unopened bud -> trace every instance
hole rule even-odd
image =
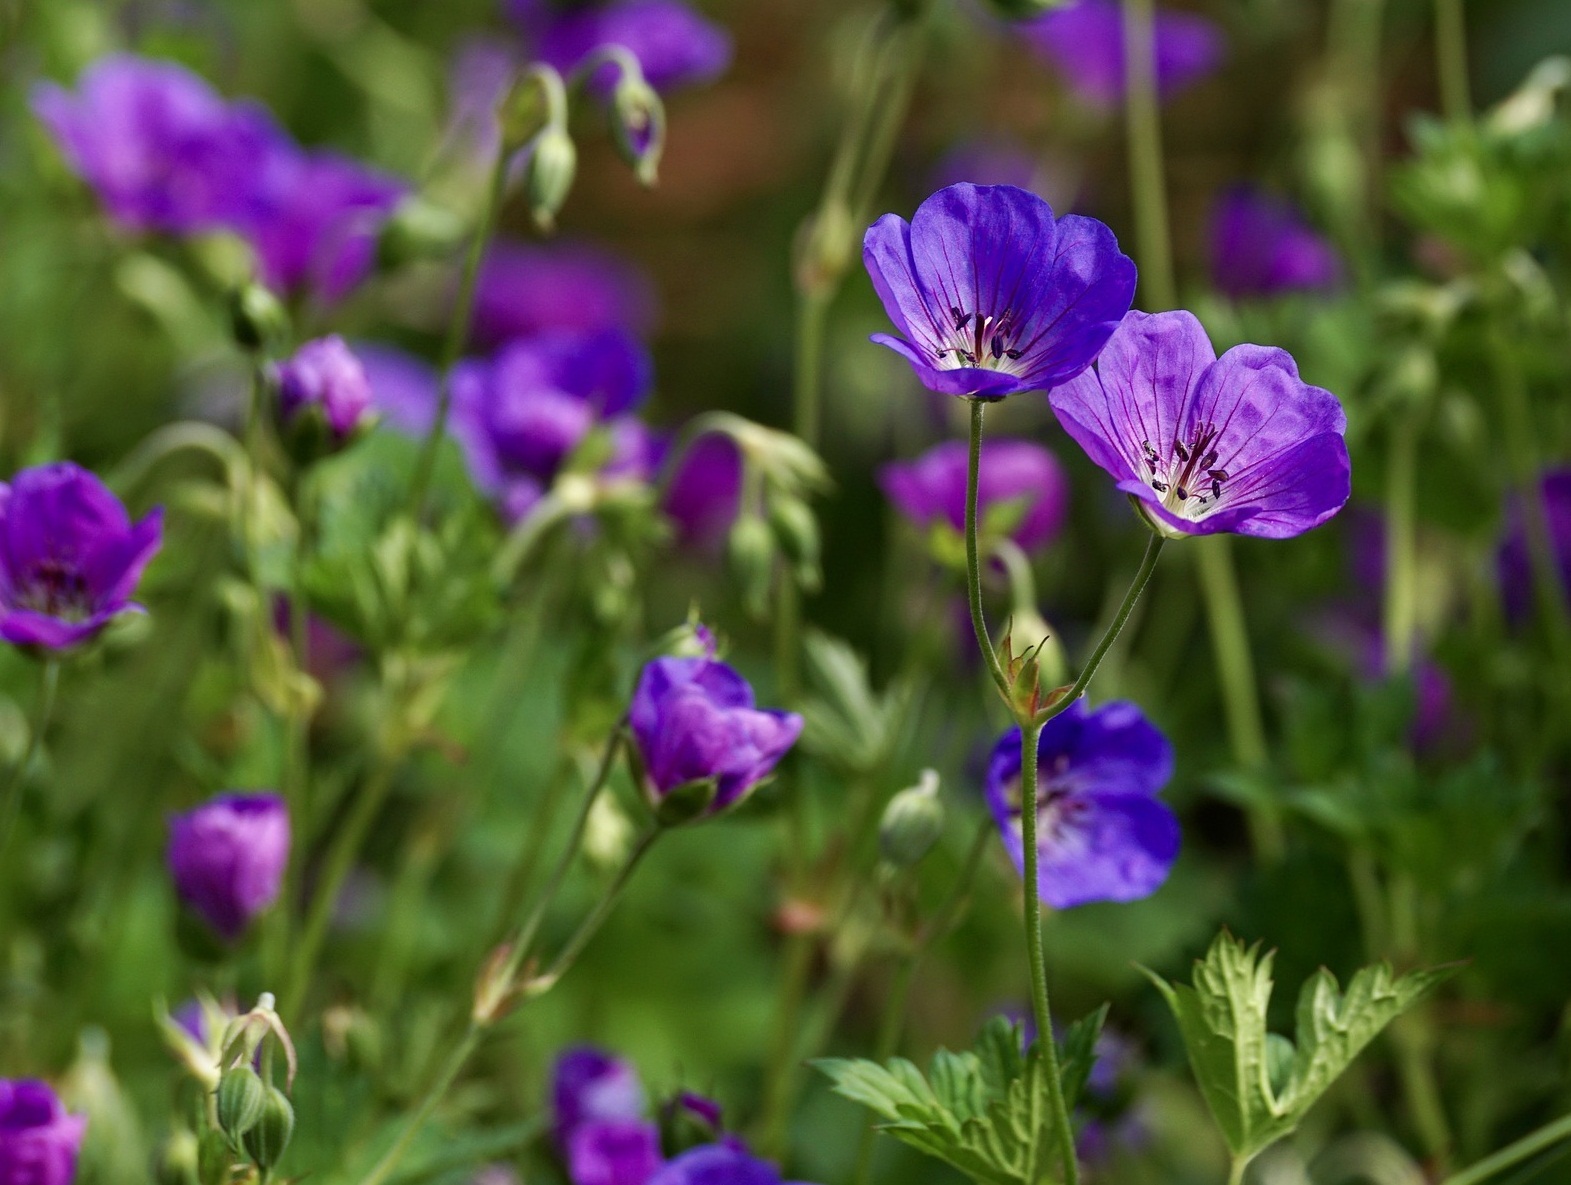
[[[223,1133],[215,1128],[203,1133],[198,1146],[198,1169],[202,1185],[226,1185],[230,1178],[234,1158],[229,1142]]]
[[[619,149],[642,185],[651,186],[656,182],[659,162],[663,153],[666,128],[664,106],[658,95],[641,76],[632,75],[624,70],[612,94],[611,111],[613,132]]]
[[[547,127],[536,137],[528,151],[525,178],[525,188],[532,216],[537,226],[545,233],[554,229],[556,216],[564,205],[575,179],[577,163],[576,148],[565,127],[553,124]]]
[[[732,569],[740,585],[744,600],[751,612],[760,616],[766,611],[773,567],[775,540],[769,525],[756,515],[744,514],[738,516],[731,529],[728,541],[728,554]]]
[[[230,297],[230,319],[234,339],[244,350],[257,351],[285,336],[288,330],[288,315],[276,296],[263,284],[250,282],[235,290]]]
[[[891,865],[904,868],[918,864],[938,841],[943,831],[945,812],[939,793],[939,777],[935,770],[923,770],[917,784],[894,795],[885,809],[879,831],[879,846],[882,857]]]
[[[815,590],[821,581],[820,564],[820,538],[817,520],[807,502],[793,496],[777,496],[771,500],[769,511],[770,525],[781,552],[791,561],[799,583],[810,591]]]
[[[386,223],[377,241],[377,258],[382,269],[393,269],[416,261],[444,256],[464,240],[466,229],[462,218],[450,210],[419,197],[412,197],[401,203]]]
[[[243,1138],[243,1148],[260,1169],[268,1173],[282,1158],[292,1137],[295,1121],[292,1105],[282,1091],[269,1085],[266,1089],[266,1097],[260,1117]]]
[[[232,1141],[237,1142],[256,1125],[263,1113],[268,1089],[254,1069],[249,1064],[243,1064],[226,1071],[221,1077],[217,1093],[216,1108],[219,1126]]]

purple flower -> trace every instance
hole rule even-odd
[[[272,793],[249,794],[225,793],[186,813],[171,815],[167,861],[177,894],[185,905],[204,918],[223,939],[234,943],[253,919],[271,905],[279,895],[290,849],[290,819],[282,798]]]
[[[1173,812],[1156,797],[1173,773],[1173,752],[1167,740],[1131,702],[1112,702],[1092,712],[1079,699],[1045,724],[1040,737],[1037,809],[1040,896],[1045,903],[1059,910],[1098,901],[1131,901],[1147,897],[1164,882],[1179,850],[1179,827]],[[985,782],[985,799],[1001,830],[1005,848],[1018,869],[1024,870],[1020,793],[1021,731],[1014,727],[997,742],[990,759]]]
[[[733,51],[730,34],[678,0],[613,0],[609,3],[592,4],[570,12],[549,14],[548,7],[526,1],[510,5],[514,17],[537,39],[540,58],[565,73],[575,68],[596,47],[615,44],[624,47],[637,59],[648,83],[659,91],[710,82],[721,76],[730,65]],[[607,65],[594,76],[597,89],[608,90],[618,77],[614,67]]]
[[[438,395],[439,377],[435,368],[425,361],[392,346],[376,342],[356,341],[351,349],[360,361],[369,385],[372,405],[388,425],[408,435],[423,436],[429,431],[434,418]]]
[[[1044,547],[1058,535],[1067,515],[1069,483],[1058,461],[1046,448],[1024,440],[995,438],[984,441],[978,474],[978,518],[985,522],[989,511],[1011,504],[1018,508],[1008,535],[1025,551]],[[878,479],[887,497],[906,518],[922,529],[944,521],[958,533],[963,531],[969,448],[963,441],[943,442],[914,460],[884,465]]]
[[[782,1185],[781,1173],[774,1164],[751,1155],[739,1141],[727,1140],[722,1142],[694,1148],[669,1161],[647,1181],[647,1185]]]
[[[161,543],[162,511],[156,509],[134,525],[120,502],[97,477],[68,461],[21,470],[8,485],[0,484],[0,638],[17,646],[67,650],[95,638],[119,613],[142,610],[129,599],[143,571]]]
[[[577,1046],[563,1051],[556,1060],[551,1087],[553,1130],[558,1147],[566,1156],[572,1134],[582,1126],[592,1122],[613,1121],[630,1122],[642,1119],[645,1109],[645,1095],[636,1071],[630,1063],[591,1046]]]
[[[291,358],[277,367],[278,413],[281,425],[287,430],[295,426],[301,415],[311,409],[319,411],[335,447],[341,447],[366,426],[373,400],[372,389],[364,366],[339,335],[332,335],[304,343]]]
[[[1042,163],[1041,156],[1015,141],[996,137],[961,142],[948,151],[939,161],[934,173],[938,188],[958,183],[971,183],[979,185],[1007,185],[1035,192],[1039,191],[1039,179]]]
[[[1248,185],[1238,185],[1229,190],[1218,203],[1211,223],[1211,262],[1213,281],[1218,289],[1234,299],[1271,296],[1295,291],[1322,291],[1334,288],[1341,280],[1341,263],[1331,243],[1307,224],[1294,204]]]
[[[600,249],[581,243],[558,243],[540,246],[501,241],[491,245],[478,279],[473,331],[478,344],[490,346],[551,330],[587,332],[615,329],[644,334],[652,326],[656,310],[649,281],[628,263]]]
[[[1100,221],[1073,215],[1058,219],[1042,198],[1015,187],[960,184],[941,189],[921,204],[910,224],[895,214],[885,215],[868,230],[864,240],[864,263],[887,312],[904,337],[879,334],[872,338],[906,357],[924,384],[938,392],[994,398],[1025,391],[1049,389],[1079,374],[1093,361],[1131,305],[1137,276],[1133,262],[1119,252],[1113,233]]]
[[[129,229],[187,233],[234,225],[255,215],[264,189],[278,181],[276,166],[287,139],[265,112],[255,105],[226,103],[204,80],[176,64],[119,54],[99,59],[84,72],[75,93],[46,82],[33,89],[32,108],[49,129],[74,171],[93,187],[113,220]]]
[[[1076,3],[1022,23],[1019,27],[1027,42],[1061,72],[1070,87],[1086,102],[1106,108],[1121,104],[1128,84],[1122,11],[1118,0],[1080,0]],[[1157,89],[1164,100],[1212,73],[1224,58],[1225,43],[1219,28],[1211,21],[1190,13],[1157,11],[1154,28]]]
[[[696,440],[680,459],[667,487],[662,509],[676,525],[679,541],[688,547],[706,548],[717,546],[724,541],[740,507],[743,477],[743,459],[735,442],[728,434],[712,433]]]
[[[571,1185],[645,1185],[661,1165],[660,1133],[655,1124],[638,1120],[613,1119],[587,1122],[576,1127],[568,1138],[566,1156]]]
[[[704,658],[660,658],[645,665],[631,701],[629,720],[651,793],[658,801],[685,784],[713,781],[716,790],[709,811],[717,812],[738,802],[769,773],[800,736],[804,719],[795,713],[757,709],[751,685],[727,664]]]
[[[335,153],[292,151],[278,170],[280,177],[263,209],[241,227],[257,252],[263,278],[271,287],[288,292],[309,291],[320,300],[331,303],[343,298],[369,274],[374,263],[376,236],[407,190],[405,183]]]
[[[70,1185],[75,1175],[77,1158],[87,1123],[86,1116],[68,1114],[53,1090],[44,1081],[0,1079],[0,1185]]]
[[[1345,415],[1335,395],[1302,382],[1293,359],[1283,350],[1252,345],[1238,345],[1218,359],[1203,328],[1191,313],[1179,311],[1156,314],[1131,313],[1108,342],[1095,367],[1054,391],[1049,398],[1062,426],[1135,502],[1153,528],[1169,536],[1231,532],[1268,538],[1289,538],[1323,523],[1340,509],[1350,494],[1350,463],[1345,441]]]
[[[1505,611],[1512,622],[1519,624],[1528,618],[1535,602],[1535,579],[1524,515],[1519,500],[1514,499],[1508,511],[1506,532],[1497,554],[1497,570]],[[1541,479],[1540,492],[1556,564],[1563,589],[1571,591],[1571,468],[1547,472]]]

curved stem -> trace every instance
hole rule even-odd
[[[22,785],[28,771],[41,748],[43,736],[52,718],[59,678],[60,660],[53,656],[41,661],[38,689],[30,722],[28,741],[23,753],[0,791],[0,859],[5,855],[20,809]]]
[[[1228,1185],[1243,1185],[1250,1157],[1236,1155],[1231,1158],[1228,1179]]]
[[[989,636],[982,607],[980,569],[978,550],[977,496],[985,401],[973,398],[970,402],[970,429],[965,512],[965,532],[968,602],[974,634],[993,682],[1006,701],[1010,701],[1010,684]]]
[[[1436,62],[1443,112],[1448,121],[1461,124],[1471,120],[1472,108],[1466,38],[1466,28],[1462,0],[1435,0],[1435,16]]]
[[[1099,641],[1069,691],[1044,719],[1048,719],[1065,709],[1085,692],[1101,663],[1127,623],[1139,599],[1153,574],[1165,541],[1163,537],[1153,532],[1149,540],[1139,568],[1119,609],[1108,629]]]

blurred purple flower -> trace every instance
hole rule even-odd
[[[40,83],[32,92],[32,108],[49,129],[74,171],[93,187],[113,220],[126,228],[184,234],[235,225],[256,216],[264,191],[281,179],[276,175],[288,139],[262,108],[251,104],[229,104],[198,76],[172,63],[117,53],[100,59],[84,70],[75,93],[51,83]]]
[[[711,548],[723,543],[740,507],[743,478],[743,458],[733,438],[723,433],[713,433],[697,438],[681,457],[667,487],[662,510],[677,525],[678,539],[683,545],[699,548]]]
[[[1045,724],[1039,741],[1038,814],[1039,887],[1042,901],[1058,910],[1100,901],[1133,901],[1150,895],[1164,882],[1179,850],[1179,827],[1173,812],[1156,797],[1173,773],[1173,750],[1166,739],[1131,702],[1112,702],[1092,712],[1079,699]],[[1005,848],[1018,870],[1024,871],[1020,792],[1021,731],[1014,727],[997,742],[988,764],[984,798],[1000,827]]]
[[[999,437],[983,442],[978,478],[978,521],[985,521],[989,511],[1012,503],[1018,505],[1018,518],[1008,533],[1021,548],[1029,552],[1046,546],[1058,535],[1067,515],[1069,482],[1057,460],[1046,448],[1028,441]],[[893,505],[918,528],[926,529],[936,522],[947,522],[957,533],[963,531],[969,447],[962,441],[945,441],[911,461],[890,463],[881,468],[878,481]]]
[[[1281,349],[1240,344],[1218,359],[1204,330],[1192,313],[1177,311],[1158,314],[1130,313],[1101,354],[1096,367],[1054,391],[1049,399],[1062,426],[1137,504],[1154,529],[1171,536],[1231,532],[1268,538],[1288,538],[1322,524],[1340,509],[1350,494],[1350,462],[1344,437],[1346,418],[1335,395],[1302,382],[1292,357]]]
[[[498,109],[521,65],[520,57],[515,49],[490,37],[476,37],[462,42],[454,56],[448,77],[449,107],[447,135],[449,141],[465,159],[489,163],[500,148],[501,131]]]
[[[69,1114],[52,1089],[42,1081],[27,1079],[0,1079],[0,1185],[70,1185],[75,1175],[78,1154],[87,1124],[86,1116]]]
[[[291,428],[308,409],[319,409],[335,446],[341,447],[363,428],[372,408],[372,391],[365,368],[341,337],[336,334],[306,342],[287,360],[277,366],[279,421],[285,429]]]
[[[629,707],[629,722],[643,765],[650,792],[657,801],[683,785],[713,780],[716,790],[709,810],[715,813],[736,803],[769,774],[802,733],[803,718],[795,713],[756,709],[752,686],[727,664],[703,658],[661,658],[645,665]]]
[[[1306,223],[1294,204],[1248,184],[1230,188],[1219,201],[1211,222],[1211,265],[1213,282],[1220,291],[1233,298],[1264,297],[1299,291],[1324,291],[1336,287],[1342,278],[1341,263],[1331,242]]]
[[[1519,499],[1513,498],[1507,512],[1505,533],[1497,553],[1497,570],[1505,613],[1514,624],[1521,624],[1530,616],[1535,600],[1535,579],[1524,514]],[[1540,494],[1563,593],[1571,590],[1571,469],[1560,469],[1543,474],[1540,483]]]
[[[628,1119],[611,1119],[586,1122],[576,1127],[568,1138],[566,1158],[571,1185],[645,1185],[662,1164],[659,1129],[653,1123]]]
[[[241,227],[257,251],[262,277],[273,288],[288,292],[306,291],[327,304],[340,300],[368,276],[374,264],[377,234],[407,191],[407,184],[336,153],[294,151],[289,156],[263,209]]]
[[[508,7],[516,22],[537,42],[539,57],[565,74],[575,68],[594,48],[614,44],[626,48],[638,61],[648,83],[658,91],[714,81],[728,69],[734,51],[729,33],[678,0],[613,0],[559,12],[534,0],[512,0]],[[605,91],[616,82],[617,70],[609,65],[596,72],[595,88]]]
[[[227,941],[235,942],[252,920],[277,900],[288,861],[291,840],[289,815],[281,796],[269,793],[226,793],[184,814],[171,815],[167,861],[177,894],[186,905],[203,918]]]
[[[389,426],[408,435],[422,436],[428,432],[434,419],[440,381],[436,368],[424,360],[395,347],[378,342],[356,341],[351,348],[361,363],[369,385],[372,405]]]
[[[646,1185],[783,1185],[779,1169],[772,1163],[752,1156],[740,1141],[728,1139],[719,1143],[694,1148],[672,1159],[650,1178]]]
[[[962,183],[990,186],[1004,185],[1039,193],[1038,181],[1042,162],[1039,156],[1016,141],[996,138],[966,140],[954,146],[941,158],[934,170],[935,189]]]
[[[1086,102],[1102,107],[1115,107],[1123,101],[1127,84],[1127,74],[1122,10],[1117,0],[1080,0],[1073,4],[1021,23],[1018,27],[1028,44],[1062,73],[1069,87]],[[1165,100],[1215,71],[1225,55],[1225,41],[1217,24],[1195,14],[1158,10],[1154,27],[1157,89],[1160,97]]]
[[[129,600],[144,569],[162,542],[162,511],[156,509],[133,525],[118,498],[94,475],[70,462],[59,462],[20,471],[8,485],[0,484],[0,638],[18,646],[64,651],[95,638],[117,615],[142,608]]]
[[[363,650],[356,642],[323,617],[307,611],[306,618],[306,640],[308,652],[307,673],[319,683],[326,684],[363,658]],[[283,639],[292,638],[292,609],[289,596],[278,594],[273,599],[273,624],[275,632]]]
[[[656,314],[653,293],[647,278],[626,261],[591,245],[570,242],[545,245],[527,245],[503,240],[491,245],[479,276],[473,325],[475,339],[481,346],[495,346],[512,339],[554,330],[590,332],[616,328],[642,335],[651,328]]]
[[[1131,305],[1137,272],[1132,261],[1119,252],[1113,233],[1097,220],[1071,215],[1057,220],[1043,199],[1016,187],[960,184],[941,189],[921,204],[910,224],[893,213],[882,217],[865,233],[864,262],[888,315],[905,337],[877,333],[872,339],[907,358],[922,383],[938,392],[994,398],[1025,391],[1050,389],[1080,373],[1092,362]]]
[[[554,1066],[551,1087],[553,1133],[559,1152],[568,1155],[572,1134],[587,1123],[613,1121],[633,1122],[643,1119],[646,1101],[642,1085],[631,1063],[592,1046],[578,1046],[561,1051]]]

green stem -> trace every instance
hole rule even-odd
[[[1123,25],[1126,59],[1129,64],[1125,115],[1131,181],[1141,265],[1140,281],[1148,311],[1170,309],[1176,302],[1155,63],[1154,0],[1123,0]]]
[[[1466,27],[1462,0],[1435,0],[1436,62],[1443,112],[1448,121],[1460,124],[1471,121],[1472,109],[1466,38]]]
[[[1024,851],[1025,933],[1032,992],[1032,1009],[1037,1031],[1037,1042],[1042,1051],[1053,1125],[1058,1137],[1064,1185],[1078,1185],[1078,1165],[1070,1117],[1063,1092],[1051,1014],[1045,962],[1038,877],[1039,853],[1037,843],[1038,743],[1042,727],[1031,720],[1021,725],[1021,804],[1022,842]],[[1033,1147],[1029,1162],[1037,1164],[1036,1137],[1038,1127],[1033,1130]]]
[[[1243,1185],[1247,1168],[1251,1158],[1247,1156],[1235,1156],[1231,1159],[1228,1178],[1228,1185]]]
[[[816,946],[810,934],[797,933],[791,935],[786,945],[780,1003],[765,1080],[759,1146],[765,1155],[778,1159],[783,1155],[789,1117],[789,1104],[800,1015],[806,996]]]
[[[1504,1170],[1566,1139],[1571,1139],[1571,1114],[1555,1120],[1467,1168],[1445,1179],[1441,1185],[1480,1185]]]
[[[12,770],[0,795],[0,859],[5,856],[20,810],[23,784],[28,771],[41,748],[43,736],[52,718],[59,678],[60,660],[50,656],[41,662],[38,689],[30,722],[28,740],[22,756]]]
[[[295,948],[292,966],[280,1013],[288,1022],[296,1020],[307,991],[332,913],[346,879],[360,852],[371,826],[390,792],[398,761],[394,754],[384,753],[355,797],[348,814],[334,835],[326,856],[321,874],[313,893],[305,924]]]
[[[1083,667],[1075,682],[1047,719],[1066,708],[1084,693],[1100,665],[1129,620],[1142,593],[1151,579],[1165,541],[1163,537],[1153,532],[1148,541],[1140,566],[1116,615]]]
[[[486,1027],[481,1021],[472,1018],[463,1035],[450,1052],[439,1073],[393,1143],[367,1175],[361,1180],[360,1185],[382,1185],[397,1167],[414,1138],[424,1127],[478,1046]]]
[[[1386,498],[1386,527],[1388,566],[1384,605],[1385,663],[1387,676],[1404,677],[1412,667],[1417,626],[1416,522],[1416,473],[1420,426],[1410,414],[1401,418],[1393,427],[1387,473]]]
[[[410,490],[410,509],[417,518],[423,518],[438,453],[445,435],[451,408],[453,370],[469,337],[479,275],[487,244],[495,226],[507,183],[509,153],[499,148],[473,236],[465,260],[458,291],[440,359],[440,380],[436,412],[420,452]]]
[[[982,607],[981,576],[978,547],[977,503],[980,457],[986,400],[971,398],[970,403],[970,426],[965,515],[965,532],[968,604],[974,633],[989,673],[999,693],[1008,703],[1011,699],[1010,684],[989,636]]]

